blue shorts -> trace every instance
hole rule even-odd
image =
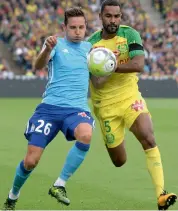
[[[53,140],[60,130],[61,131],[62,131],[68,141],[75,140],[74,133],[75,128],[81,123],[87,123],[91,125],[93,128],[94,122],[94,120],[91,115],[90,112],[79,110],[81,109],[73,108],[68,108],[60,107],[43,103],[42,103],[37,106],[37,107],[34,114],[33,115],[29,120],[27,124],[26,130],[24,134],[27,140],[29,145],[32,145],[44,148]]]

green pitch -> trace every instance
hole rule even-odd
[[[48,189],[58,176],[64,162],[66,155],[72,144],[65,141],[63,135],[59,134],[55,140],[51,143],[45,152],[38,166],[21,191],[21,196],[17,205],[17,210],[60,210],[64,209],[77,210],[104,210],[108,209],[112,210],[116,209],[129,210],[150,210],[157,209],[155,197],[155,192],[150,178],[146,168],[145,160],[145,156],[140,145],[131,133],[127,133],[126,140],[126,144],[128,155],[128,160],[126,165],[121,168],[115,168],[111,163],[103,144],[98,124],[94,132],[91,149],[84,163],[76,173],[70,180],[67,185],[68,195],[71,201],[71,205],[67,207],[60,205],[53,199],[48,196]],[[36,106],[40,101],[40,99],[1,99],[0,100],[0,187],[0,205],[1,208],[11,186],[16,166],[23,158],[25,154],[27,141],[24,138],[23,134],[27,120],[32,114]],[[152,114],[157,142],[160,148],[164,167],[166,188],[167,190],[178,194],[178,177],[177,173],[178,165],[178,100],[168,99],[147,99],[148,106]],[[170,209],[178,210],[178,203]]]

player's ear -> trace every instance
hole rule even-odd
[[[63,22],[61,25],[62,30],[65,31],[66,31],[66,26]]]
[[[120,17],[122,20],[122,13],[120,13]]]
[[[101,13],[99,13],[99,18],[101,21]]]

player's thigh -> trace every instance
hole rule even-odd
[[[142,97],[140,93],[137,94],[137,95],[127,100],[125,100],[124,105],[125,109],[126,107],[124,114],[124,121],[127,128],[130,129],[133,124],[140,114],[144,113],[149,114],[149,112],[145,101]]]
[[[63,122],[63,126],[61,130],[64,134],[66,138],[68,141],[77,140],[87,144],[90,143],[95,122],[91,114],[92,113],[85,111],[87,112],[75,112],[67,117]]]
[[[95,109],[95,114],[99,122],[103,138],[103,139],[105,143],[108,148],[115,148],[115,147],[120,145],[124,139],[125,131],[125,127],[124,122],[121,115],[117,115],[117,109],[114,108],[116,107],[108,106],[107,107],[106,107]],[[108,107],[108,110],[107,108]]]
[[[131,133],[132,132],[142,145],[144,149],[145,150],[155,147],[156,145],[154,136],[153,127],[152,121],[150,115],[147,113],[141,113],[134,122],[130,129]]]
[[[151,118],[151,116],[149,112],[145,101],[139,93],[138,96],[135,97],[127,101],[125,107],[127,107],[127,108],[124,115],[124,120],[126,125],[129,129],[136,137],[141,143],[144,142],[145,138],[147,141],[149,137],[150,141],[151,146],[153,141],[154,141],[153,136],[153,128]],[[144,145],[144,144],[145,143],[141,144]]]
[[[115,116],[106,116],[106,112],[103,116],[102,114],[103,112],[101,109],[101,113],[97,115],[98,121],[99,121],[102,134],[107,150],[113,163],[116,167],[119,167],[123,165],[126,161],[126,154],[124,142],[125,128],[124,122],[123,122],[122,118],[116,115],[116,113],[115,112]]]
[[[30,145],[42,148],[43,149],[52,141],[59,131],[60,129],[60,125],[54,119],[54,117],[46,114],[42,114],[34,113],[34,114],[29,120],[27,124],[26,130],[24,134],[26,138],[28,141],[28,145]]]

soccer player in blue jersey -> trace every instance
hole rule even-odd
[[[28,142],[27,154],[17,167],[12,187],[7,198],[3,209],[8,210],[14,210],[15,206],[20,194],[20,190],[38,163],[47,145],[52,141],[59,131],[62,131],[67,140],[77,140],[67,155],[65,164],[59,177],[49,190],[49,194],[58,201],[66,205],[70,205],[70,201],[67,197],[65,187],[65,183],[78,168],[83,161],[89,149],[94,121],[89,110],[87,98],[89,79],[89,73],[87,67],[87,54],[91,48],[91,44],[87,42],[83,41],[86,30],[86,19],[84,14],[80,8],[71,8],[66,11],[64,23],[65,33],[66,34],[64,38],[58,38],[55,36],[51,36],[47,38],[41,51],[35,63],[36,69],[40,69],[44,67],[48,64],[49,76],[49,80],[44,93],[42,103],[38,105],[32,117],[29,119],[25,133],[25,136]]]

